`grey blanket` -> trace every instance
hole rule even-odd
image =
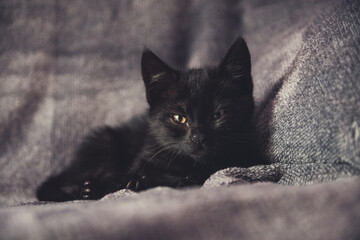
[[[0,1],[0,239],[360,239],[360,93],[360,1],[269,1],[263,0],[195,1],[140,1],[30,0]],[[256,110],[254,121],[257,131],[253,140],[259,156],[269,160],[269,165],[221,170],[208,179],[203,187],[180,190],[157,188],[138,194],[123,190],[109,195],[99,201],[77,201],[58,204],[36,202],[35,189],[48,177],[59,172],[70,163],[72,153],[83,137],[97,126],[122,124],[147,108],[140,72],[140,58],[143,47],[147,46],[174,67],[194,67],[217,63],[238,35],[244,36],[251,52]]]

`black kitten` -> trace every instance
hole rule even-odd
[[[227,167],[236,166],[245,167],[259,163],[250,160],[249,154],[250,121],[254,106],[252,94],[253,88],[251,73],[250,55],[245,41],[240,38],[231,46],[222,62],[217,67],[211,68],[192,69],[185,71],[176,71],[163,62],[153,53],[147,50],[143,53],[141,65],[147,100],[150,106],[149,112],[140,118],[134,119],[127,125],[116,128],[107,127],[94,132],[81,146],[72,165],[59,175],[49,178],[37,191],[38,200],[61,201],[79,199],[97,199],[111,192],[125,188],[138,191],[158,186],[180,187],[192,185],[201,185],[213,172]]]

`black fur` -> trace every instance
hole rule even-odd
[[[148,113],[136,119],[131,120],[128,125],[115,128],[103,128],[95,132],[85,140],[79,149],[72,165],[62,173],[47,180],[37,191],[38,200],[61,201],[80,199],[98,199],[108,193],[125,188],[138,191],[158,186],[179,187],[202,184],[211,174],[220,169],[232,166],[248,167],[259,163],[251,160],[249,155],[250,135],[250,121],[254,106],[252,94],[253,88],[251,73],[250,55],[245,41],[240,37],[231,47],[222,62],[216,67],[210,68],[192,69],[185,71],[174,70],[158,58],[155,54],[148,50],[144,51],[141,64],[142,74],[146,89],[146,96],[150,107]]]

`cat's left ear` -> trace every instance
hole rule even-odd
[[[176,77],[177,72],[170,67],[152,52],[146,48],[143,53],[141,63],[141,67],[143,80],[145,84],[146,92],[146,97],[150,105],[156,104],[155,103],[160,100],[168,97],[174,92]]]
[[[229,49],[226,54],[224,58],[221,62],[219,66],[220,73],[224,73],[228,75],[236,82],[242,86],[243,90],[252,93],[252,87],[253,89],[251,74],[251,63],[250,54],[246,43],[243,38],[238,38]]]

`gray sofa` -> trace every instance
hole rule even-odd
[[[0,2],[0,239],[360,239],[360,1],[269,1],[265,0],[193,1],[159,1],[14,0]],[[140,72],[140,58],[144,44],[175,67],[195,67],[217,63],[234,40],[240,34],[246,39],[251,53],[256,107],[254,122],[256,129],[254,144],[259,155],[268,160],[269,164],[246,169],[236,168],[221,170],[209,178],[203,186],[179,190],[161,187],[138,193],[124,190],[108,195],[97,201],[77,201],[61,203],[39,202],[35,198],[36,188],[49,176],[58,173],[70,163],[73,151],[84,136],[97,126],[122,124],[147,108]]]

